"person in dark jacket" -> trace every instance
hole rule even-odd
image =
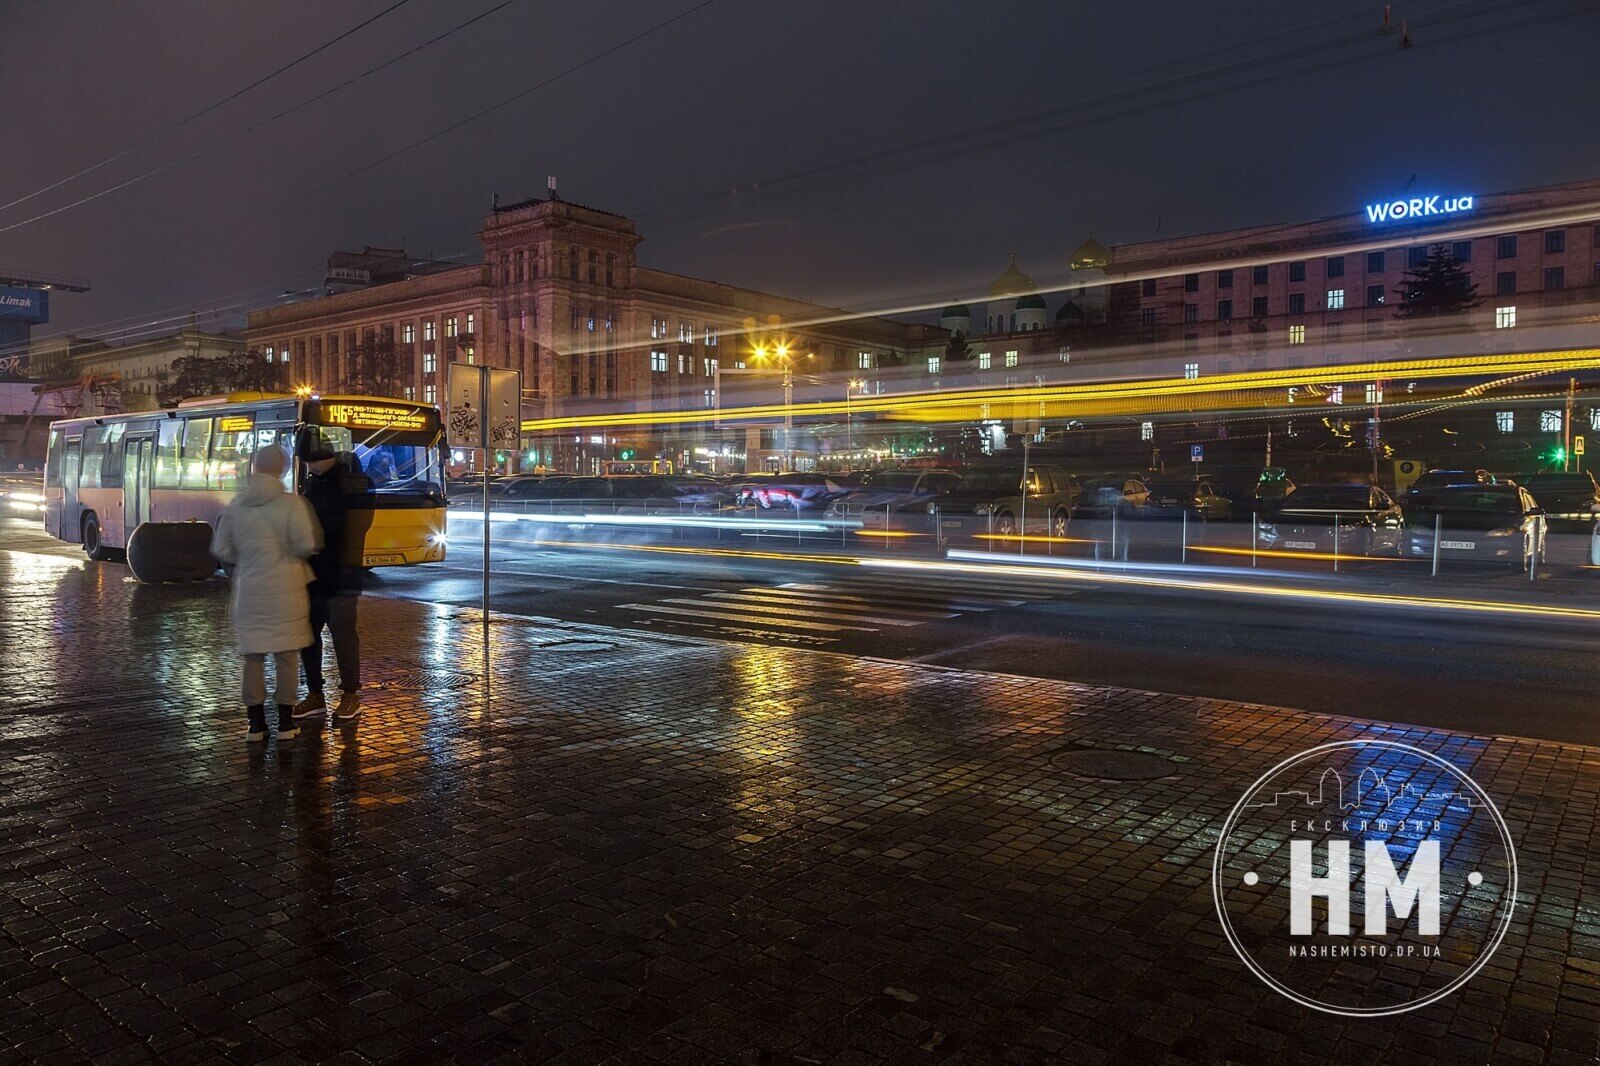
[[[334,451],[319,438],[313,438],[301,455],[306,468],[300,490],[310,504],[322,533],[323,549],[308,559],[313,577],[309,585],[311,644],[300,653],[308,695],[294,710],[296,719],[326,714],[323,668],[323,632],[326,628],[332,637],[342,693],[334,713],[335,720],[350,721],[360,715],[360,652],[357,625],[358,592],[348,580],[341,559],[345,539],[346,501],[346,475]]]

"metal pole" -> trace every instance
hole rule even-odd
[[[1341,516],[1336,511],[1333,532],[1333,569],[1336,574],[1338,571],[1340,544],[1340,520]]]
[[[1259,514],[1252,512],[1251,562],[1252,568],[1257,567],[1257,554],[1259,542]]]
[[[1115,562],[1117,555],[1117,509],[1114,502],[1110,507],[1111,515],[1110,542],[1110,559]]]
[[[1020,555],[1025,554],[1026,534],[1026,513],[1029,483],[1028,475],[1030,440],[1024,439],[1024,464],[1022,473],[1019,530],[1019,539],[1018,550]]]
[[[1440,561],[1440,543],[1442,535],[1442,514],[1436,514],[1435,536],[1433,540],[1432,563],[1432,576],[1438,577]]]
[[[1529,553],[1529,567],[1528,574],[1530,582],[1534,582],[1536,578],[1536,572],[1539,559],[1540,540],[1537,522],[1532,535],[1532,542]]]
[[[1571,468],[1572,421],[1574,408],[1576,381],[1575,377],[1570,377],[1565,407],[1565,416],[1563,420],[1564,441],[1563,446],[1563,472],[1568,472]]]
[[[1180,561],[1186,563],[1187,559],[1187,511],[1182,511],[1181,550],[1181,554]]]
[[[783,381],[784,389],[785,470],[793,471],[792,424],[792,367],[785,364]]]
[[[489,625],[491,528],[490,523],[489,473],[490,447],[489,433],[490,403],[489,373],[488,367],[480,368],[480,406],[479,411],[483,449],[483,509],[482,644],[484,671],[485,714],[489,709],[491,694],[490,640]]]

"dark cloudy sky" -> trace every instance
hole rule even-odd
[[[0,211],[0,265],[92,277],[92,294],[56,297],[49,334],[157,321],[189,307],[231,309],[317,282],[332,248],[405,243],[415,253],[474,255],[474,232],[494,193],[508,200],[540,194],[553,173],[565,198],[638,217],[647,265],[859,308],[980,292],[1014,253],[1037,280],[1057,279],[1089,226],[1107,243],[1349,211],[1416,178],[1419,191],[1480,193],[1600,175],[1600,146],[1583,118],[1600,91],[1600,6],[1589,0],[1395,2],[1393,20],[1410,19],[1414,48],[1379,34],[1383,5],[1375,0],[1075,3],[926,0],[720,0],[480,120],[325,190],[318,187],[611,48],[701,0],[522,1],[318,104],[245,135],[239,131],[495,6],[501,0],[412,0],[342,43],[195,122],[59,188]],[[137,144],[393,4],[395,0],[75,0],[71,3],[0,0],[0,203],[8,203]],[[165,172],[29,225],[9,227],[198,152]]]

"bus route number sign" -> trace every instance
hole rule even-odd
[[[322,417],[325,424],[355,429],[406,431],[421,431],[427,428],[426,416],[422,410],[371,404],[345,403],[328,403],[322,407]]]

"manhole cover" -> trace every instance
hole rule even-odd
[[[1063,751],[1052,756],[1051,762],[1054,767],[1084,778],[1127,781],[1159,779],[1176,773],[1177,764],[1165,757],[1145,752],[1104,749],[1085,748]]]
[[[372,687],[400,691],[432,691],[465,687],[476,683],[479,679],[477,674],[455,671],[410,671],[395,674],[373,683]]]

